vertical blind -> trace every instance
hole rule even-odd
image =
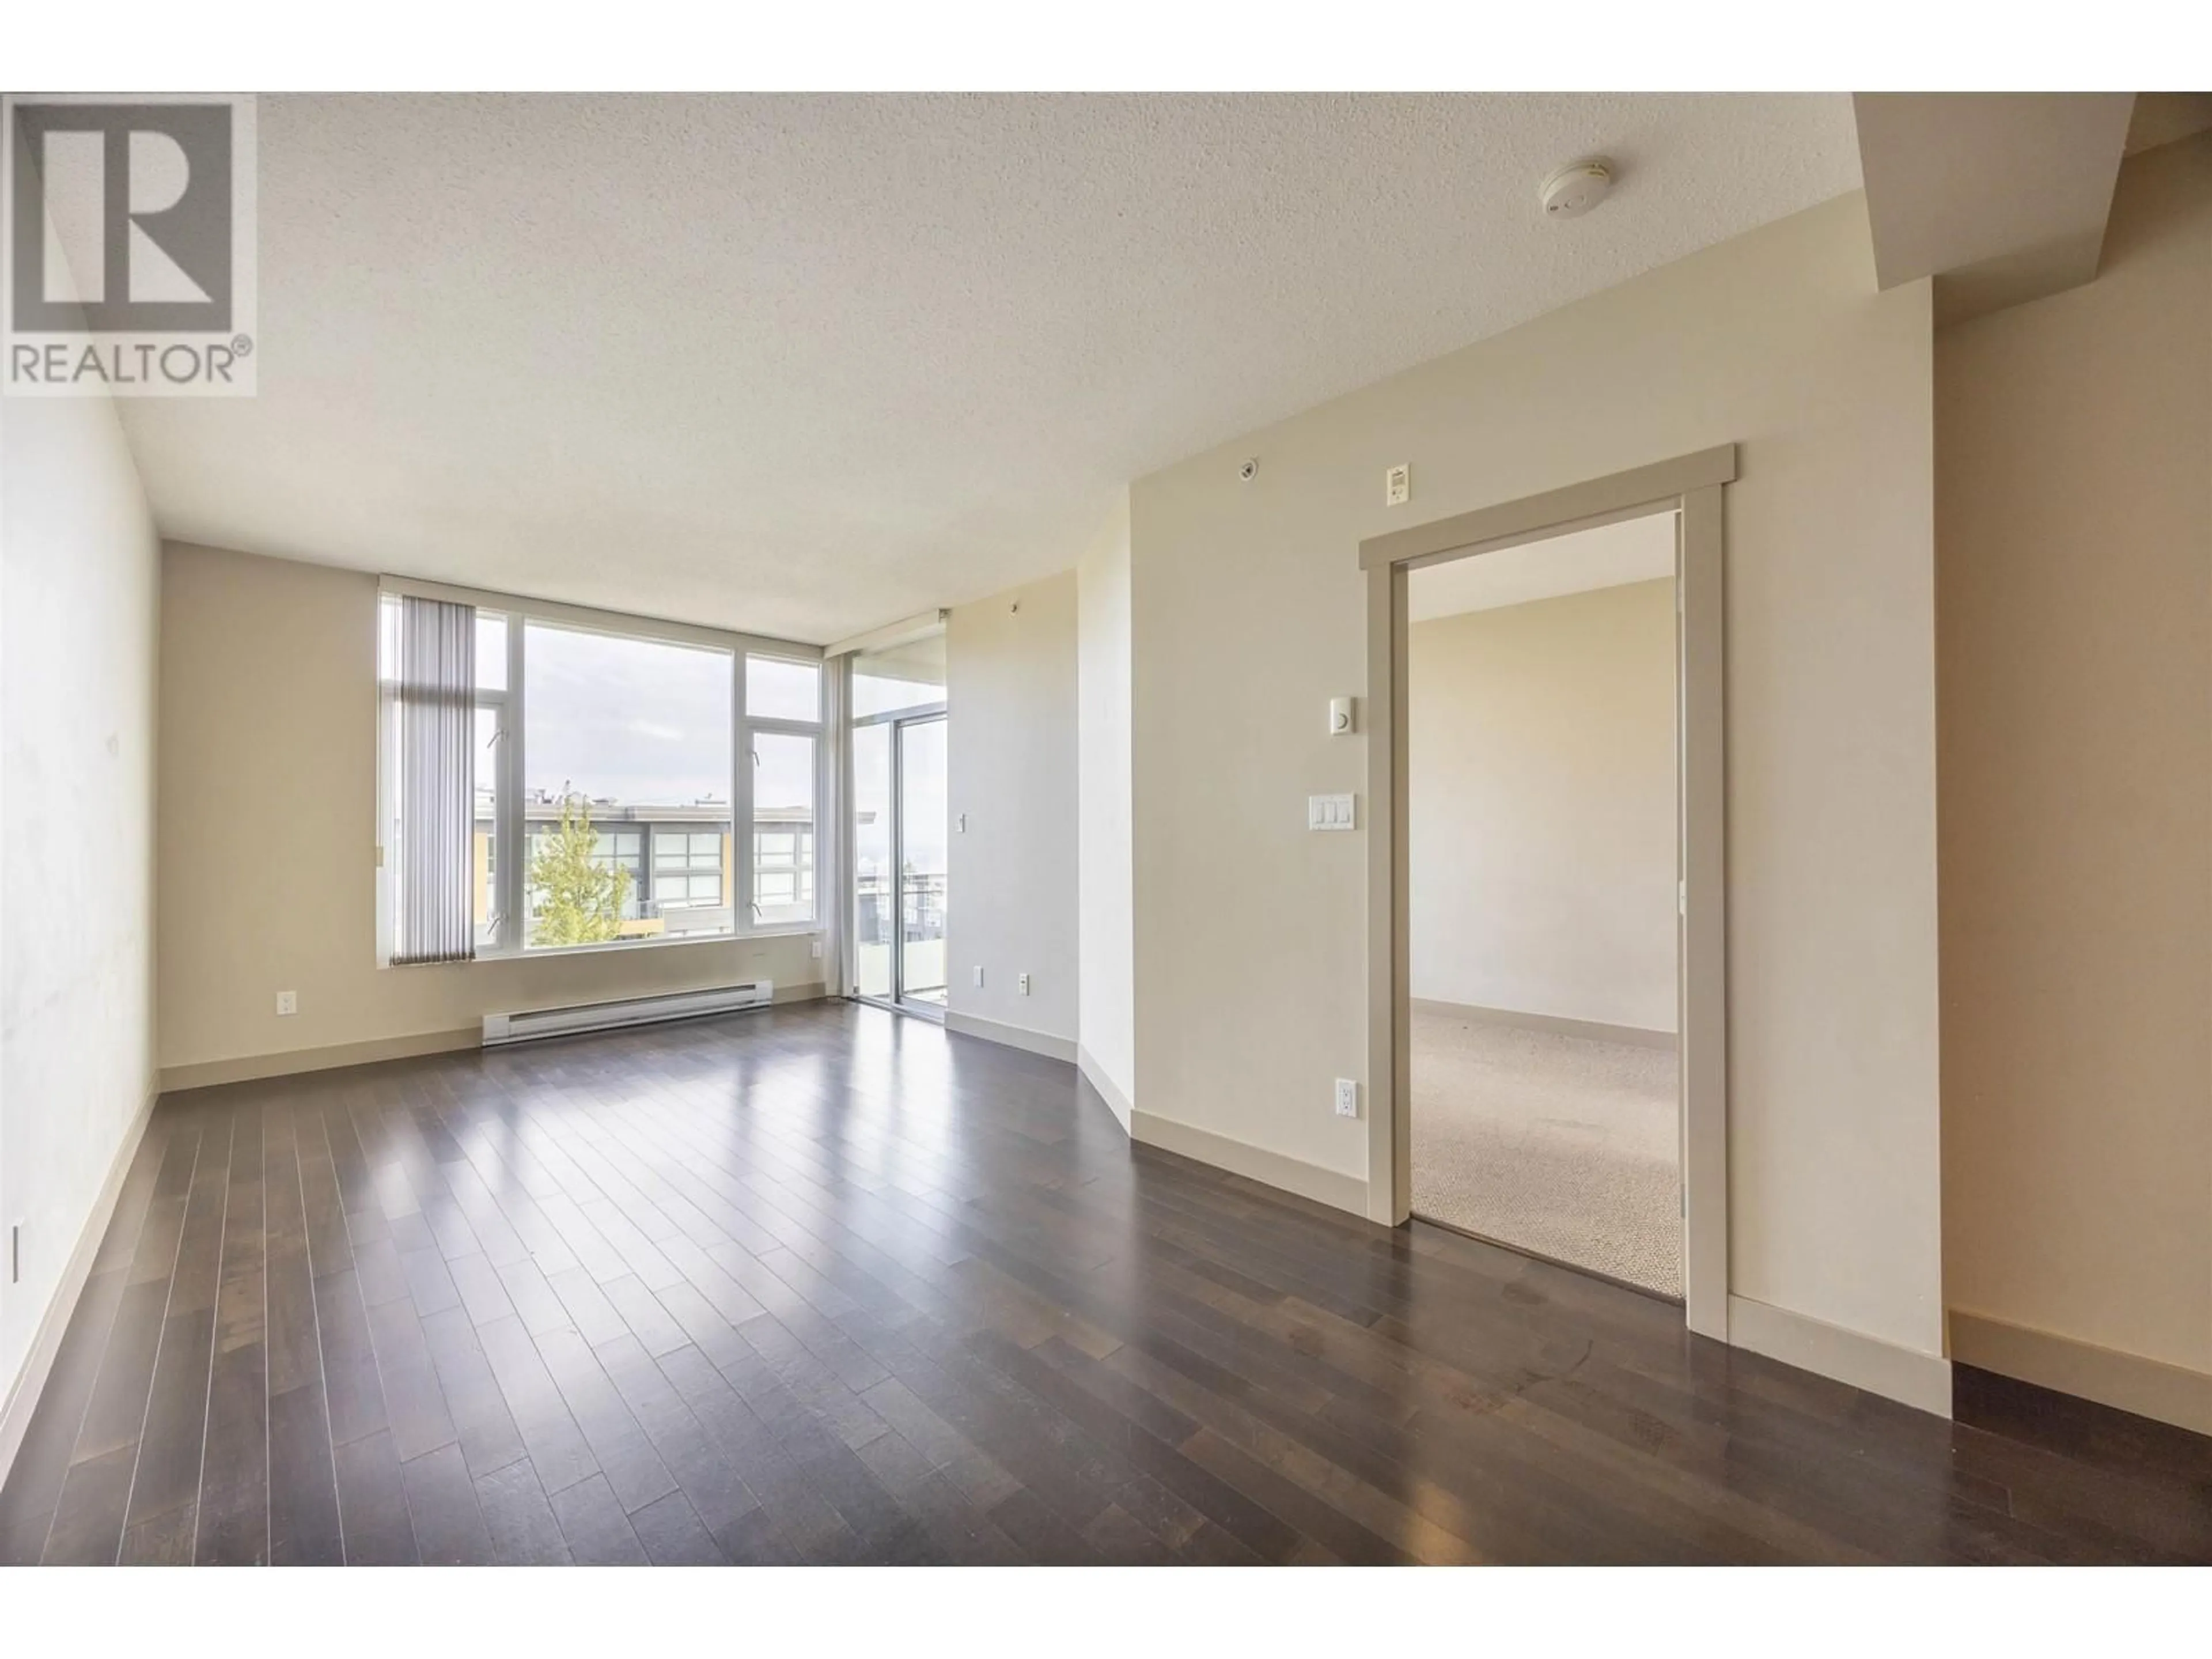
[[[397,684],[399,754],[397,773],[398,838],[392,962],[407,964],[471,960],[476,955],[471,890],[474,777],[475,609],[469,605],[407,596],[401,598]]]

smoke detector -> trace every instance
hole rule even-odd
[[[1540,197],[1547,218],[1561,219],[1580,216],[1599,205],[1609,191],[1614,176],[1611,161],[1602,158],[1591,158],[1571,164],[1552,173],[1540,186]]]

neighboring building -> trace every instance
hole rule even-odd
[[[619,936],[627,939],[731,932],[737,892],[732,823],[729,803],[710,798],[687,805],[622,804],[601,799],[589,802],[590,819],[599,836],[593,862],[629,872]],[[755,924],[811,921],[816,915],[816,839],[811,805],[756,807],[754,890]],[[474,914],[480,935],[490,936],[494,884],[493,799],[489,790],[478,789],[474,826]],[[524,805],[526,833],[532,854],[561,819],[561,801],[546,791],[536,791]]]

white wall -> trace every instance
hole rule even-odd
[[[1672,1033],[1676,1030],[1675,611],[1672,580],[1632,583],[1417,623],[1409,629],[1408,763],[1412,995],[1419,999]]]
[[[950,767],[949,1009],[955,1025],[968,1018],[1054,1038],[1072,1050],[1078,1028],[1078,936],[1077,578],[1071,571],[952,610],[945,635]],[[1031,977],[1028,995],[1017,988],[1024,972]],[[975,987],[973,969],[985,969],[985,984]]]
[[[1305,830],[1308,793],[1365,789],[1365,743],[1327,735],[1327,701],[1367,684],[1365,580],[1356,562],[1361,538],[1736,441],[1741,477],[1728,492],[1727,655],[1731,1283],[1735,1293],[1931,1357],[1942,1352],[1933,672],[1931,326],[1928,285],[1875,291],[1863,198],[1855,194],[1791,217],[1137,481],[1131,504],[1137,1099],[1142,1110],[1306,1164],[1337,1183],[1365,1177],[1367,1124],[1333,1115],[1330,1079],[1364,1078],[1369,998],[1364,836]],[[1410,462],[1416,493],[1407,507],[1383,505],[1385,468]],[[1258,477],[1240,482],[1237,461],[1257,455]]]
[[[9,1285],[0,1269],[0,1388],[13,1387],[120,1149],[153,1087],[155,707],[160,568],[157,536],[114,410],[104,398],[0,398],[0,1222],[23,1221],[22,1281]]]
[[[1126,1127],[1135,1096],[1131,686],[1131,579],[1129,499],[1124,492],[1078,566],[1079,832],[1079,1041],[1084,1067]]]
[[[1942,765],[1945,1247],[1950,1308],[2047,1337],[2039,1379],[2212,1431],[2212,133],[2133,157],[2123,166],[2096,281],[1940,332],[1936,356]],[[2135,1386],[2146,1364],[2176,1369],[2164,1385]]]

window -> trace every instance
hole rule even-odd
[[[665,629],[564,610],[544,617],[522,604],[474,610],[473,807],[466,893],[478,953],[490,956],[805,927],[817,919],[814,827],[819,787],[823,666],[803,649],[754,651],[700,630]],[[384,688],[379,840],[384,869],[398,865],[396,665],[400,632],[398,592],[386,591],[380,613],[380,681]],[[380,961],[392,960],[396,884],[380,878]]]
[[[811,921],[815,916],[814,805],[817,739],[813,737],[763,732],[754,735],[755,778],[751,817],[753,836],[753,902],[757,921],[770,925]]]
[[[810,926],[818,916],[816,872],[817,823],[821,747],[821,665],[756,655],[748,659],[745,716],[751,767],[746,803],[749,854],[743,860],[746,907],[751,925],[766,929]]]
[[[487,701],[480,628],[477,661],[477,702],[475,713],[474,797],[471,846],[472,914],[478,951],[497,948],[499,916],[497,854],[500,790],[498,785],[503,700]]]
[[[525,627],[523,797],[532,831],[524,945],[538,949],[657,937],[668,932],[665,891],[647,883],[644,826],[672,816],[702,819],[712,833],[729,824],[732,744],[732,653],[709,648],[531,621]],[[686,914],[682,933],[734,932],[734,915],[726,912],[714,917]],[[687,884],[673,897],[688,914],[693,908]]]
[[[945,638],[941,629],[933,634],[886,650],[862,652],[854,657],[852,668],[852,717],[859,719],[945,704],[946,698]]]
[[[754,655],[747,659],[746,707],[751,718],[817,722],[821,713],[821,665],[810,661],[797,661]]]

